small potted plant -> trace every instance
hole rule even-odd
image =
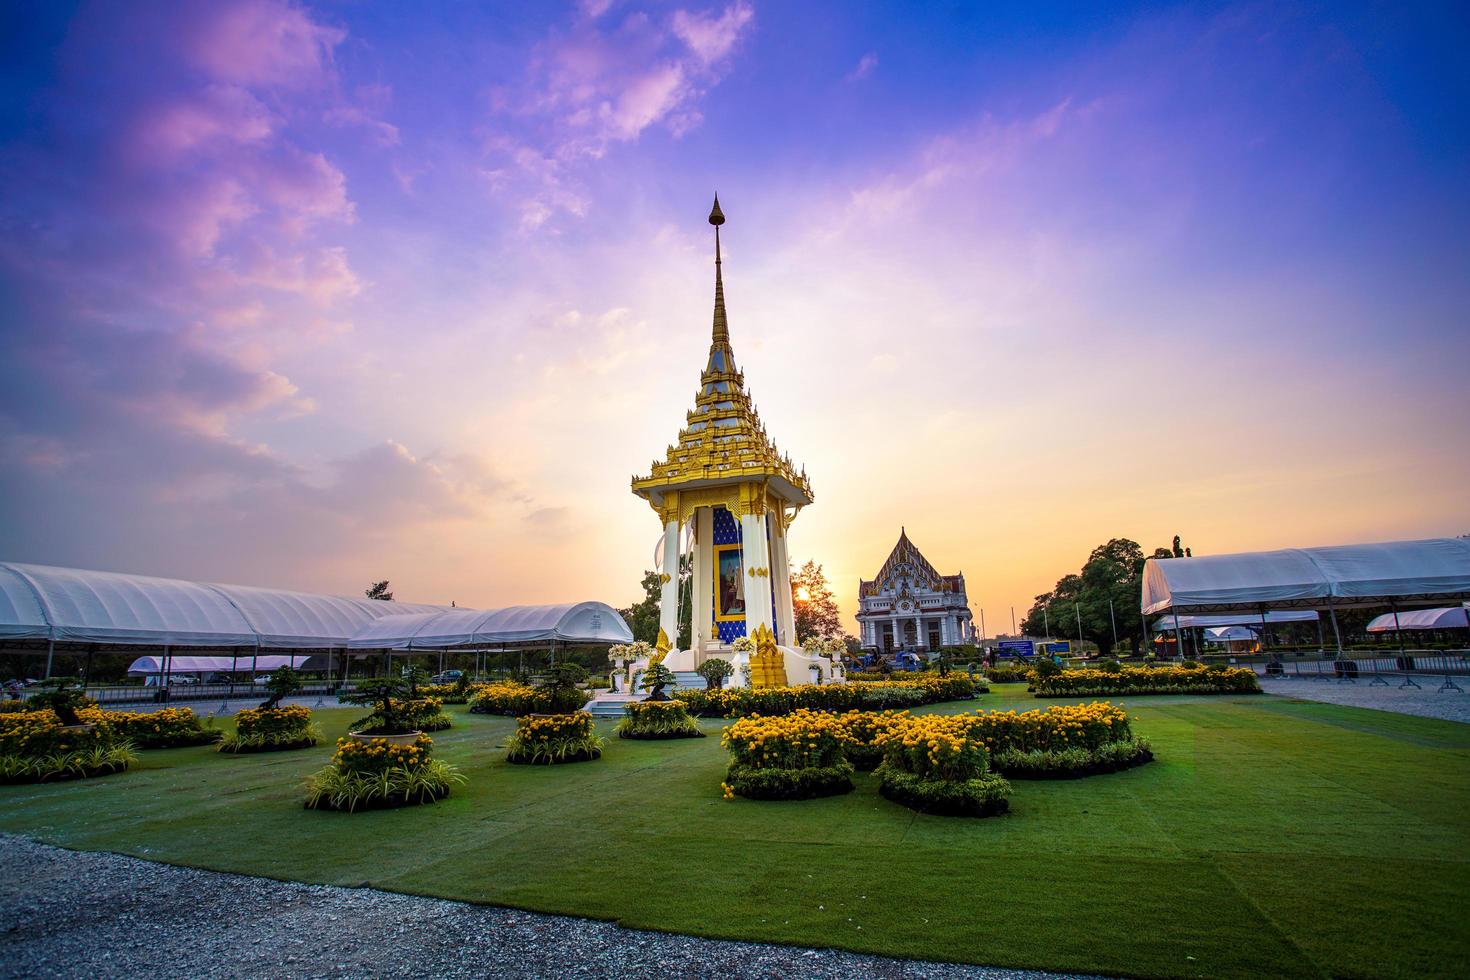
[[[28,698],[31,707],[48,708],[55,713],[62,727],[71,730],[91,730],[96,724],[84,722],[77,712],[92,705],[79,678],[71,677],[62,677],[43,681],[38,692]]]
[[[406,677],[389,675],[359,683],[357,689],[351,693],[339,695],[339,702],[372,707],[372,714],[358,722],[359,730],[349,732],[350,738],[368,743],[375,739],[384,739],[392,745],[412,746],[422,733],[413,727],[409,702],[412,698],[413,684]]]

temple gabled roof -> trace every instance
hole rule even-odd
[[[900,537],[873,581],[860,580],[859,595],[863,597],[875,594],[888,585],[901,566],[906,566],[910,569],[912,582],[919,589],[946,592],[964,592],[963,575],[941,575],[907,537],[905,528],[901,528]]]
[[[667,447],[665,459],[652,461],[650,475],[632,478],[633,492],[657,505],[666,490],[759,481],[777,498],[801,508],[814,500],[804,470],[799,470],[787,455],[781,454],[766,432],[736,364],[730,341],[724,298],[718,228],[725,220],[717,198],[709,220],[716,230],[716,273],[712,342],[693,410],[687,413],[685,427],[680,430],[677,443]]]

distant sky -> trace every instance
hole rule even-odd
[[[769,431],[808,471],[818,500],[793,525],[792,558],[823,562],[847,614],[903,527],[943,573],[962,571],[992,634],[1108,537],[1131,536],[1150,550],[1179,532],[1197,554],[1470,532],[1470,7],[1464,4],[773,3],[301,3],[9,3],[0,10],[0,558],[345,593],[389,577],[399,598],[483,606],[564,599],[634,600],[658,533],[656,518],[627,485],[676,437],[708,347],[712,290],[711,192],[721,193],[731,339]]]

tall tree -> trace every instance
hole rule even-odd
[[[389,589],[389,580],[381,580],[373,583],[364,593],[368,599],[387,601],[394,601],[394,595]]]
[[[820,565],[809,559],[798,571],[791,574],[790,581],[792,591],[794,619],[797,636],[792,641],[799,642],[810,637],[825,639],[841,639],[844,635],[841,624],[840,614],[831,588]]]
[[[1144,637],[1144,625],[1139,606],[1145,557],[1138,543],[1125,538],[1115,538],[1093,549],[1080,574],[1065,575],[1052,591],[1037,597],[1023,624],[1024,632],[1040,636],[1047,628],[1053,637],[1090,640],[1105,654],[1112,650],[1115,624],[1117,639],[1137,653]],[[1151,557],[1162,558],[1185,557],[1186,549],[1182,548],[1176,535],[1172,548],[1157,548]]]

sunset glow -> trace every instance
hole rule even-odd
[[[714,242],[705,216],[718,190],[730,341],[773,440],[808,472],[816,501],[791,526],[791,563],[821,562],[851,628],[858,580],[877,572],[901,528],[939,569],[962,573],[992,635],[1109,537],[1131,536],[1149,551],[1180,533],[1195,553],[1465,534],[1470,473],[1470,215],[1462,9],[1082,6],[1041,18],[1021,7],[812,4],[355,5],[250,1],[202,4],[26,4],[8,12],[0,155],[0,558],[354,595],[387,577],[399,599],[482,607],[594,597],[620,607],[640,597],[661,525],[628,482],[666,452],[690,407],[710,341]]]

